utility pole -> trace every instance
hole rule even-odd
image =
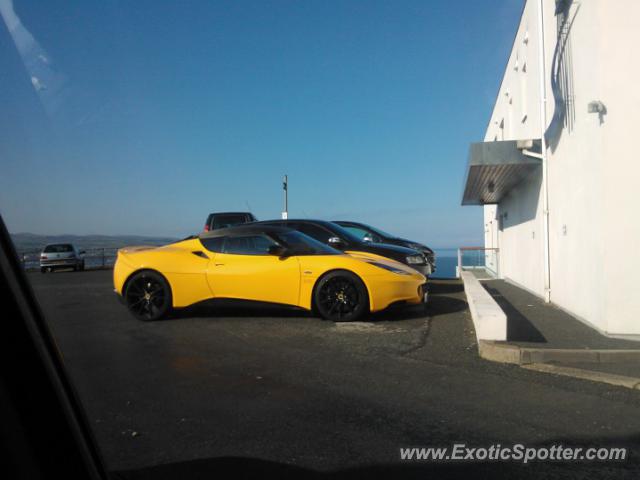
[[[283,179],[284,201],[284,209],[282,213],[282,219],[287,219],[288,217],[288,179],[287,175],[284,175]]]

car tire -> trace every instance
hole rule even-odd
[[[41,267],[40,270],[42,274],[48,273],[47,272],[47,268],[45,267]]]
[[[80,264],[80,271],[84,271],[85,269],[85,261],[83,260]]]
[[[171,309],[172,301],[171,289],[165,278],[157,272],[145,270],[133,275],[127,282],[123,296],[125,303],[132,314],[140,320],[147,321],[154,321],[166,317]]]
[[[345,270],[337,270],[328,273],[319,280],[314,289],[313,300],[314,308],[322,318],[337,322],[354,321],[363,317],[369,310],[369,299],[366,287],[361,279],[353,273]]]

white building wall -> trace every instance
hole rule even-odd
[[[616,5],[622,12],[617,12],[601,1],[599,15],[606,21],[606,28],[600,38],[601,67],[599,91],[594,92],[606,105],[609,113],[604,116],[604,124],[596,126],[602,131],[602,180],[605,188],[601,211],[606,227],[603,231],[604,264],[602,268],[606,301],[604,309],[607,321],[607,331],[614,333],[640,333],[640,296],[637,279],[640,272],[640,160],[638,141],[640,134],[640,91],[638,87],[640,76],[639,34],[640,2],[633,0],[617,0]],[[597,120],[592,116],[589,121],[593,123]]]
[[[634,54],[640,42],[637,26],[640,19],[640,0],[590,0],[573,3],[570,13],[575,15],[566,52],[568,72],[563,85],[567,102],[568,116],[559,138],[548,151],[549,242],[550,260],[550,300],[605,332],[613,334],[640,334],[640,298],[633,278],[640,272],[640,201],[637,196],[640,191],[640,161],[636,145],[640,114],[640,91],[637,87],[640,70],[640,55]],[[497,229],[502,275],[542,296],[544,292],[544,280],[542,176],[538,171],[495,206],[485,206],[485,231],[488,216],[502,217],[502,232],[495,221],[490,227]],[[484,141],[540,138],[538,49],[537,28],[538,0],[528,0],[525,5],[522,18]],[[547,89],[547,119],[551,120],[553,113],[553,98],[550,81],[553,54],[556,44],[557,25],[554,0],[544,0],[545,54]],[[597,100],[603,101],[607,111],[600,120],[598,113],[587,113],[588,103]]]
[[[500,250],[500,275],[542,296],[544,292],[544,270],[542,246],[542,176],[539,170],[505,197],[498,206],[490,205],[485,206],[485,230],[488,226],[494,231],[486,234],[487,238],[497,237]],[[540,119],[538,43],[537,14],[536,2],[527,2],[524,8],[521,21],[515,38],[513,47],[485,136],[485,141],[540,138]],[[495,211],[497,221],[487,226],[486,217]]]

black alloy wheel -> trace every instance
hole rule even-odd
[[[157,320],[165,316],[169,311],[171,304],[171,292],[168,283],[160,274],[150,271],[143,271],[136,274],[128,281],[124,295],[125,302],[131,313],[140,320],[149,321]]]
[[[333,271],[321,278],[316,287],[314,293],[314,304],[319,314],[325,319],[338,322],[347,321],[353,321],[362,317],[368,310],[368,296],[366,288],[361,279],[356,275],[348,271]]]

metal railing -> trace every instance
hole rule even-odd
[[[467,270],[474,271],[480,276],[485,276],[488,278],[500,278],[499,257],[499,248],[471,247],[460,247],[458,250],[458,264],[456,272],[457,278],[460,278],[461,272]]]
[[[117,254],[118,248],[108,248],[92,248],[84,249],[85,253],[79,256],[85,261],[85,269],[104,269],[113,268]],[[40,270],[40,258],[41,250],[24,250],[17,253],[24,269],[27,270]]]

